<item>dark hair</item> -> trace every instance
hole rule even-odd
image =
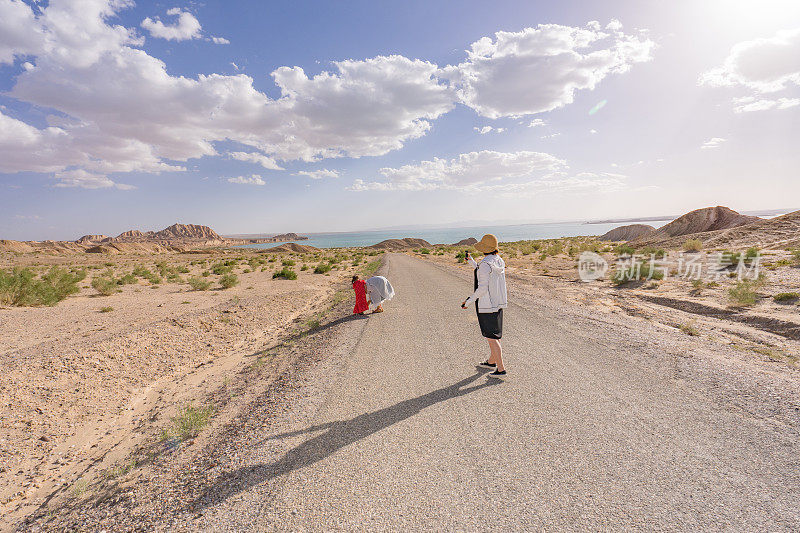
[[[485,255],[495,255],[499,253],[499,251],[497,250],[493,250],[495,251],[490,252],[487,254]]]
[[[359,279],[359,276],[358,275],[354,275],[352,278],[352,282],[354,283],[355,282]]]

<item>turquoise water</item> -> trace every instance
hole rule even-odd
[[[636,222],[592,224],[581,222],[564,222],[495,226],[480,226],[456,228],[433,228],[402,230],[388,230],[328,233],[307,233],[309,239],[295,242],[320,248],[357,247],[373,245],[386,239],[411,237],[424,239],[432,244],[451,244],[469,237],[480,239],[483,234],[494,233],[501,242],[595,235],[601,235],[614,228]],[[245,244],[241,246],[249,248],[270,248],[284,243]],[[644,222],[655,227],[659,227],[669,222],[670,220]]]

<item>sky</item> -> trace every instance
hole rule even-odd
[[[206,224],[222,234],[344,231],[424,224],[560,221],[680,214],[699,207],[725,205],[741,211],[800,207],[800,2],[789,0],[436,1],[307,1],[161,2],[118,0],[0,0],[0,238],[23,240],[74,239],[84,234],[116,235],[128,229],[157,230],[176,222]]]

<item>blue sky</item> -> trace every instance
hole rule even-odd
[[[740,210],[799,207],[798,156],[800,95],[800,5],[788,0],[545,2],[129,2],[125,0],[53,0],[35,5],[17,0],[0,0],[0,239],[73,239],[85,233],[117,234],[130,228],[157,229],[176,222],[207,224],[222,233],[337,231],[460,221],[515,222],[677,214],[698,207],[721,204]]]

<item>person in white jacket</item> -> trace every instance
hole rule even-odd
[[[503,310],[507,305],[507,294],[505,276],[505,263],[498,253],[498,241],[495,235],[487,234],[473,247],[486,255],[478,264],[468,253],[466,257],[467,261],[474,269],[474,293],[462,303],[462,308],[466,310],[468,303],[475,302],[478,319],[482,335],[488,340],[490,351],[490,357],[482,365],[496,369],[491,375],[505,375],[506,371],[503,363],[501,342],[503,322]]]

